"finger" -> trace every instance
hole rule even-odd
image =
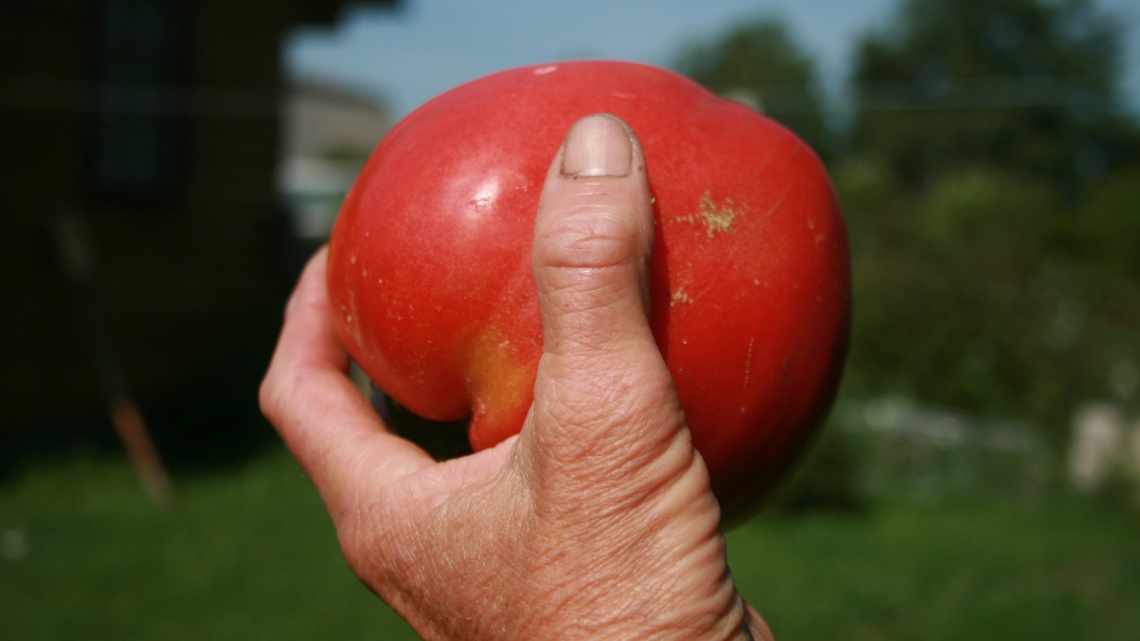
[[[597,114],[581,119],[571,128],[564,145],[548,171],[535,228],[533,266],[542,314],[545,352],[563,355],[609,353],[627,341],[644,341],[647,335],[648,259],[654,230],[643,158],[632,133],[621,121],[609,115]]]
[[[326,288],[326,250],[321,250],[309,261],[288,304],[283,328],[271,364],[259,391],[262,410],[309,475],[332,510],[348,509],[356,487],[370,480],[391,481],[434,463],[422,449],[389,432],[346,374],[349,359],[337,337]]]
[[[534,440],[557,458],[579,460],[583,450],[602,456],[619,451],[628,461],[647,448],[661,447],[678,427],[680,415],[667,370],[654,341],[648,320],[648,262],[654,231],[645,166],[640,147],[627,125],[612,116],[598,114],[581,119],[571,129],[548,173],[536,221],[532,260],[543,325],[544,349],[535,388]]]

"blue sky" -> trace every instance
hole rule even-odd
[[[539,0],[405,0],[402,10],[355,9],[346,10],[333,28],[298,30],[290,39],[284,56],[289,72],[333,79],[386,99],[397,117],[426,100],[460,83],[503,68],[567,58],[616,58],[667,65],[687,42],[717,34],[737,22],[758,15],[783,17],[798,40],[818,61],[825,87],[834,100],[841,100],[853,44],[862,32],[886,24],[896,4],[895,0],[804,0],[780,2],[769,0],[583,0],[547,2]],[[1125,18],[1128,49],[1126,53],[1126,87],[1134,109],[1140,102],[1140,3],[1135,0],[1102,0],[1101,4]]]

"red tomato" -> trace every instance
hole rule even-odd
[[[709,466],[716,495],[730,513],[753,502],[779,477],[826,411],[835,392],[845,353],[849,314],[849,263],[845,229],[826,172],[816,155],[787,129],[739,104],[719,98],[680,75],[648,66],[615,62],[571,62],[513,69],[473,81],[431,100],[394,127],[375,150],[343,206],[332,237],[328,282],[343,341],[352,355],[378,386],[411,410],[434,421],[470,417],[469,438],[474,449],[487,448],[519,431],[528,409],[541,346],[541,327],[530,263],[533,223],[545,172],[571,124],[588,113],[609,112],[622,118],[634,128],[644,149],[657,222],[652,262],[652,330],[673,376],[696,446]]]

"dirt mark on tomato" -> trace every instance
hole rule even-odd
[[[670,307],[674,307],[681,304],[692,304],[693,300],[682,287],[671,293],[670,300]]]
[[[712,238],[721,233],[731,233],[736,218],[743,213],[744,208],[736,203],[732,198],[725,198],[718,204],[711,196],[707,191],[702,195],[697,212],[675,217],[675,221],[691,224],[700,224],[704,226],[708,237]]]

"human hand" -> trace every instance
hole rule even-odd
[[[356,574],[428,640],[659,639],[771,639],[765,622],[739,597],[727,568],[718,507],[703,460],[694,448],[671,379],[648,325],[648,261],[654,227],[643,157],[634,135],[617,119],[596,114],[577,122],[549,169],[536,220],[532,260],[542,318],[544,346],[535,382],[534,401],[520,435],[486,451],[444,462],[435,462],[421,448],[391,433],[345,374],[350,360],[337,339],[327,295],[324,250],[311,259],[288,305],[278,346],[261,389],[261,407],[316,485],[331,516],[345,557]]]

